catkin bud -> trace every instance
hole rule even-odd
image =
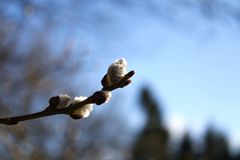
[[[71,102],[71,97],[65,94],[60,94],[60,95],[52,97],[49,99],[49,106],[54,109],[60,109],[68,107],[71,103],[72,101]]]
[[[52,108],[56,108],[60,101],[60,100],[59,96],[54,96],[50,98],[48,102],[49,102],[49,107]]]
[[[122,76],[123,78],[127,72],[127,61],[123,58],[119,59],[116,59],[109,67],[107,73],[107,79],[106,77],[108,85],[109,86],[110,86],[117,83],[121,80]]]
[[[100,104],[106,103],[110,100],[111,96],[111,92],[109,91],[98,91],[94,93],[93,96],[93,102],[97,104],[98,105],[102,105]]]
[[[62,93],[60,96],[59,94],[60,101],[58,106],[56,107],[59,108],[66,108],[67,107],[72,103],[71,98],[71,97],[65,94],[63,95]]]
[[[93,110],[93,104],[88,104],[81,106],[81,107],[74,110],[70,115],[73,119],[85,118],[89,116],[91,111]],[[79,103],[88,98],[86,97],[81,96],[79,97],[75,97],[74,100],[73,104],[75,103]]]

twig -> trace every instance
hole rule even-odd
[[[102,91],[110,91],[114,90],[118,88],[122,88],[126,86],[131,83],[131,82],[130,78],[136,73],[133,71],[131,71],[125,75],[119,82],[111,86],[104,86],[102,89]]]
[[[14,125],[21,121],[24,121],[38,118],[55,115],[60,114],[65,114],[70,115],[74,110],[83,106],[87,104],[95,103],[95,104],[99,105],[105,102],[103,100],[102,102],[100,95],[95,93],[103,91],[112,91],[116,89],[125,87],[126,86],[131,83],[131,82],[130,78],[136,73],[133,71],[131,71],[125,75],[119,82],[111,86],[103,86],[103,88],[99,91],[95,92],[92,96],[90,96],[86,99],[78,103],[71,104],[69,107],[64,108],[60,109],[56,109],[52,108],[49,106],[47,107],[42,111],[30,114],[18,116],[2,118],[0,118],[0,124],[10,125]],[[100,98],[100,103],[99,101]]]

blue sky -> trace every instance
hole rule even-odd
[[[188,130],[196,135],[202,134],[208,125],[213,125],[228,135],[231,141],[231,145],[236,146],[240,146],[240,129],[237,124],[240,112],[240,103],[239,99],[240,93],[240,76],[239,71],[240,67],[239,40],[238,36],[239,32],[235,24],[224,21],[210,21],[205,19],[196,13],[185,15],[183,22],[179,26],[163,23],[142,13],[134,13],[129,15],[123,14],[120,16],[116,30],[110,30],[112,35],[105,41],[95,48],[96,52],[104,51],[106,55],[102,57],[109,62],[117,57],[124,57],[128,59],[130,68],[136,70],[136,74],[133,85],[137,91],[142,84],[149,84],[156,95],[160,97],[164,105],[164,110],[166,114],[166,123],[169,127],[174,137],[177,137]],[[142,123],[137,118],[136,122]]]
[[[202,134],[208,125],[214,125],[228,135],[233,146],[240,146],[240,129],[237,124],[240,111],[240,103],[239,99],[240,95],[240,76],[239,72],[240,66],[240,56],[239,35],[238,24],[230,20],[220,19],[209,19],[205,18],[192,8],[186,11],[176,11],[177,13],[174,18],[167,19],[155,17],[150,15],[137,6],[137,7],[131,10],[126,10],[107,4],[99,4],[98,9],[103,12],[107,11],[107,16],[111,17],[110,23],[85,28],[86,33],[78,30],[73,30],[73,33],[78,33],[74,38],[77,44],[83,44],[88,47],[90,54],[88,58],[98,65],[93,67],[89,66],[88,74],[101,78],[103,68],[107,68],[106,64],[110,63],[117,58],[124,57],[128,60],[130,69],[136,70],[136,75],[133,79],[133,83],[131,87],[123,91],[123,100],[128,99],[131,106],[138,106],[137,101],[133,102],[138,94],[140,87],[146,84],[152,88],[152,90],[164,105],[166,124],[170,129],[174,137],[178,137],[188,129],[196,136]],[[138,107],[129,108],[127,104],[124,112],[133,114],[132,125],[141,126],[143,116],[139,111]],[[79,39],[78,34],[85,38]],[[117,92],[116,96],[121,93]],[[99,58],[95,58],[96,54]]]
[[[50,2],[55,5],[44,4],[46,3],[37,0],[33,2],[42,7],[33,11],[36,15],[27,17],[28,22],[22,32],[25,40],[30,41],[24,34],[24,33],[31,37],[31,33],[37,35],[39,30],[44,30],[44,19],[42,13],[51,15],[49,31],[49,43],[56,52],[62,49],[65,43],[70,41],[74,45],[72,46],[76,57],[80,55],[79,53],[86,52],[84,60],[91,62],[86,65],[88,76],[101,77],[108,64],[117,58],[124,57],[128,60],[130,69],[136,70],[136,75],[133,79],[134,82],[123,93],[127,94],[132,93],[131,96],[126,96],[129,101],[133,99],[136,101],[129,104],[137,106],[136,95],[142,85],[147,84],[151,87],[156,96],[160,98],[165,107],[166,121],[174,136],[178,136],[186,130],[190,130],[196,135],[201,134],[208,124],[213,124],[220,128],[230,137],[232,144],[240,146],[240,129],[237,123],[240,112],[240,103],[239,99],[240,95],[240,76],[239,72],[240,66],[239,23],[232,17],[224,13],[232,13],[228,10],[221,11],[221,7],[209,11],[210,17],[204,17],[191,0],[186,0],[189,4],[183,6],[175,1],[154,1],[156,6],[152,6],[145,2],[131,1],[136,5],[131,6],[117,5],[107,0],[101,3],[97,2],[89,4],[86,1],[84,6],[71,4],[71,1],[66,1]],[[15,17],[16,21],[20,19],[21,11],[14,5],[9,5],[9,7],[2,5],[6,10],[6,14],[10,17]],[[126,112],[132,113],[134,118],[132,120],[133,125],[138,123],[140,125],[143,117],[136,106],[131,108],[125,108]],[[235,0],[228,3],[235,3],[232,7],[238,7],[238,3]],[[158,5],[161,9],[161,13],[156,11]],[[94,84],[95,78],[87,82]],[[54,10],[48,6],[56,6]],[[22,46],[24,49],[24,41],[22,41]],[[80,4],[84,4],[83,0]]]

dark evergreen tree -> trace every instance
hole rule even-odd
[[[179,150],[178,150],[176,159],[179,160],[194,160],[198,159],[196,157],[196,153],[194,151],[192,139],[189,134],[185,134],[183,137],[181,142],[180,143]]]
[[[204,138],[204,144],[203,159],[206,160],[227,160],[231,159],[229,149],[228,142],[225,136],[221,133],[214,129],[209,127],[206,132]]]
[[[143,108],[142,108],[146,115],[146,122],[145,126],[143,130],[137,138],[136,142],[133,147],[133,153],[132,160],[165,160],[169,159],[168,156],[168,145],[169,135],[167,130],[163,124],[162,121],[162,114],[159,106],[155,99],[153,97],[150,91],[146,88],[144,88],[141,92],[141,98],[140,96],[141,103]]]
[[[232,160],[240,160],[240,151],[238,151],[238,152],[232,155]]]

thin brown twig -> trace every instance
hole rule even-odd
[[[70,115],[70,113],[76,109],[81,107],[87,104],[96,103],[94,96],[90,96],[86,99],[85,100],[75,104],[71,104],[69,107],[60,109],[54,109],[49,107],[49,106],[47,107],[42,111],[34,113],[24,115],[9,117],[4,118],[0,118],[0,124],[10,125],[14,125],[21,121],[24,121],[38,118],[55,115],[60,114],[65,114]],[[133,71],[131,71],[125,75],[119,82],[111,86],[102,86],[104,87],[100,90],[103,91],[112,91],[116,89],[125,87],[126,86],[131,83],[131,82],[130,78],[136,73]]]

